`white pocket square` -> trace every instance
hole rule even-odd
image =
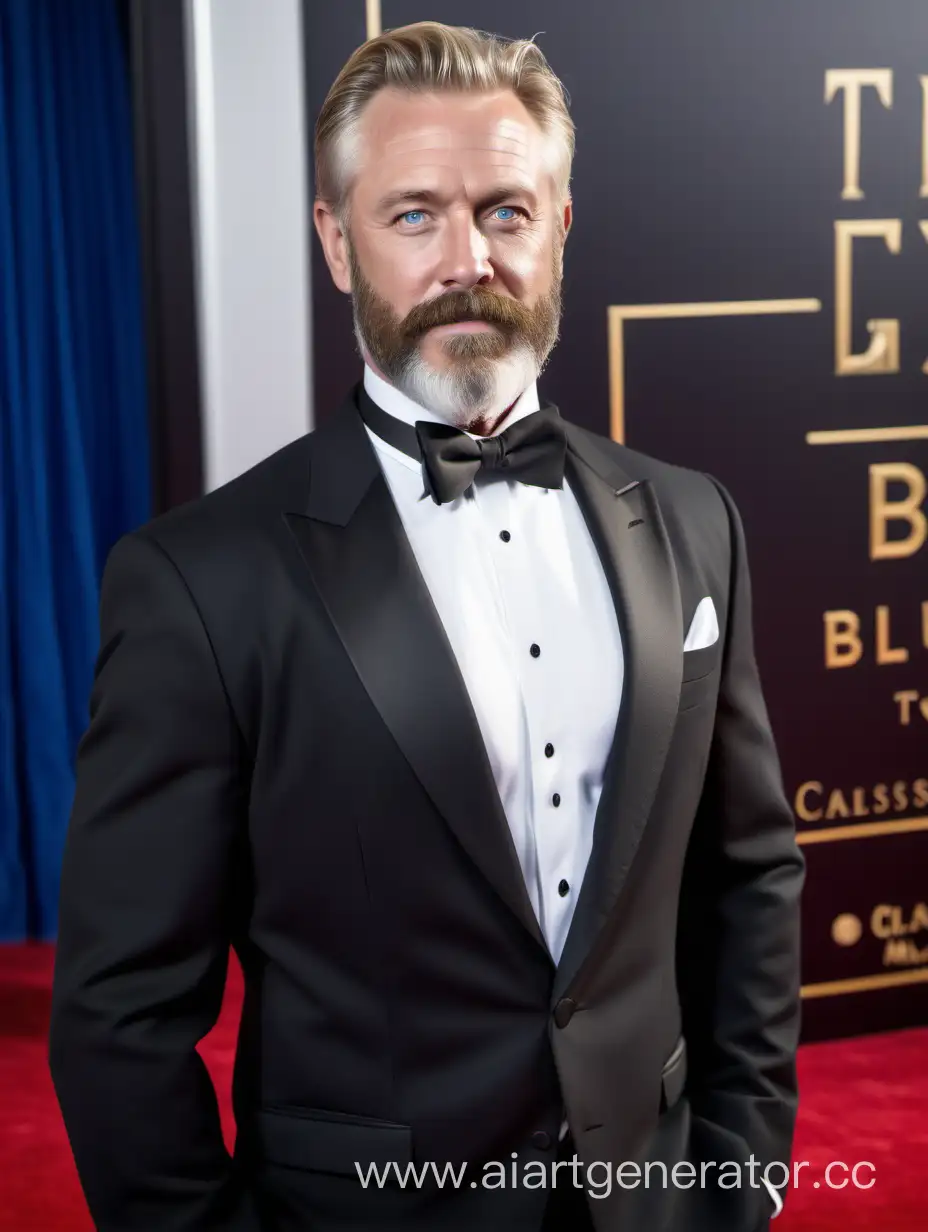
[[[707,596],[701,600],[695,611],[690,628],[684,643],[684,652],[706,648],[714,644],[719,639],[719,628],[716,611],[711,596]]]

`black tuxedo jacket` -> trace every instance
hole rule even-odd
[[[547,1191],[511,1182],[511,1167],[552,1160],[563,1107],[589,1175],[589,1207],[598,1232],[708,1232],[764,1228],[774,1206],[755,1171],[728,1189],[697,1179],[701,1162],[788,1161],[797,1099],[798,907],[803,870],[755,666],[742,525],[729,497],[710,477],[652,460],[568,423],[568,473],[608,574],[622,632],[627,677],[584,881],[561,960],[555,967],[531,908],[503,810],[465,686],[351,396],[331,419],[222,488],[121,538],[107,559],[101,603],[101,642],[64,858],[50,1044],[52,1074],[90,1210],[105,1232],[298,1232],[347,1228],[539,1230]],[[220,1009],[230,944],[245,970],[245,999],[233,1081],[238,1138],[232,1159],[223,1147],[214,1092],[196,1048]],[[354,1164],[469,1163],[463,1185],[360,1185]],[[620,1186],[613,1169],[632,1161],[693,1162],[696,1184]],[[722,630],[716,645],[683,654],[685,630],[703,596],[712,595]],[[506,1163],[507,1188],[484,1188],[484,1162]]]

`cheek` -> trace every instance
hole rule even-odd
[[[500,244],[496,260],[497,268],[508,281],[518,284],[519,293],[527,295],[534,293],[543,294],[550,288],[552,277],[553,259],[547,247],[530,237],[519,237],[518,241]]]
[[[386,294],[394,303],[403,305],[402,312],[407,311],[422,299],[430,284],[434,266],[434,257],[421,247],[411,245],[401,253],[393,249],[378,256],[372,265],[372,271]]]

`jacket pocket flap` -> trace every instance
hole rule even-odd
[[[304,1109],[291,1111],[264,1109],[257,1112],[256,1125],[261,1155],[270,1162],[296,1168],[357,1176],[356,1163],[364,1172],[371,1163],[381,1166],[391,1163],[404,1164],[412,1162],[412,1130],[408,1125],[316,1109]]]
[[[669,1109],[678,1101],[684,1090],[687,1075],[686,1048],[685,1038],[681,1036],[664,1066],[662,1072],[662,1088],[661,1111]]]

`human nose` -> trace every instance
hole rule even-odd
[[[441,283],[447,289],[467,289],[490,280],[493,275],[487,238],[476,225],[472,217],[459,216],[450,220],[445,230],[442,258]]]

